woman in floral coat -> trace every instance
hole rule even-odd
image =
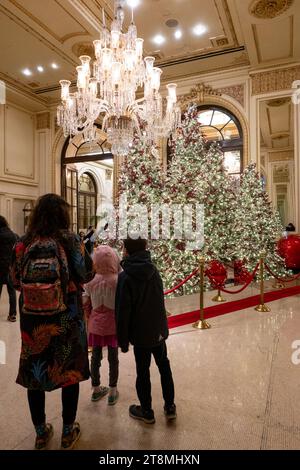
[[[53,433],[52,424],[46,424],[45,407],[45,391],[51,391],[62,387],[63,428],[61,446],[66,449],[72,448],[80,435],[80,429],[79,424],[75,422],[79,393],[79,382],[89,378],[89,371],[87,341],[85,325],[81,301],[81,285],[89,280],[92,270],[92,260],[85,252],[78,236],[70,232],[69,205],[60,197],[54,194],[46,194],[37,201],[27,233],[15,246],[11,273],[15,287],[21,291],[20,302],[20,321],[22,344],[18,376],[16,382],[28,389],[28,400],[32,419],[37,434],[35,446],[38,449],[45,448]],[[59,247],[61,271],[65,273],[65,298],[64,309],[51,315],[33,314],[26,312],[24,301],[24,295],[26,286],[23,282],[25,260],[29,249],[36,240],[42,240],[43,246],[48,243],[56,243]],[[42,294],[36,288],[36,296],[43,300]]]

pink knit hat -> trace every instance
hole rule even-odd
[[[120,270],[120,261],[118,256],[114,250],[110,246],[105,245],[98,246],[93,255],[93,261],[95,270],[97,274],[117,274]]]

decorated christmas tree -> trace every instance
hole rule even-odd
[[[155,146],[150,145],[142,139],[136,136],[129,153],[125,158],[121,167],[119,182],[119,195],[126,195],[129,205],[138,204],[145,204],[150,211],[151,204],[156,203],[160,197],[163,186],[162,179],[161,168],[158,161],[158,152]]]
[[[273,214],[272,208],[254,166],[249,166],[243,174],[240,189],[226,173],[223,163],[223,154],[217,145],[207,142],[201,132],[201,124],[198,120],[197,108],[193,106],[188,111],[171,145],[171,161],[166,175],[159,166],[157,149],[136,136],[132,147],[121,168],[119,184],[119,201],[126,196],[127,226],[132,232],[140,232],[142,223],[147,217],[146,230],[141,234],[149,239],[153,259],[161,273],[166,289],[171,288],[187,277],[197,267],[200,254],[204,253],[207,260],[212,260],[227,264],[236,260],[244,263],[246,268],[251,271],[257,263],[260,251],[265,249],[267,262],[271,269],[281,275],[285,273],[283,260],[277,255],[276,244],[282,230],[278,216]],[[184,222],[185,210],[191,208],[190,227],[192,233],[203,231],[203,244],[196,243],[186,235]],[[169,236],[163,238],[161,226],[163,207],[171,208],[170,228]],[[194,276],[179,292],[190,293],[198,289],[198,277]],[[160,216],[155,226],[160,226],[159,238],[153,237],[153,207],[158,207]],[[204,220],[198,219],[199,204],[203,209]],[[178,219],[176,215],[177,209],[181,215]],[[135,209],[141,210],[139,217]]]
[[[163,185],[161,168],[158,159],[158,151],[156,147],[144,141],[143,139],[136,136],[130,151],[124,160],[121,169],[119,183],[119,209],[121,204],[126,204],[126,220],[122,223],[119,219],[119,236],[124,229],[131,237],[138,233],[145,238],[151,240],[151,219],[152,207],[157,204],[160,204],[163,199]]]
[[[204,243],[202,249],[186,250],[186,240],[169,240],[165,256],[161,260],[168,265],[168,271],[165,276],[167,285],[174,284],[175,277],[182,279],[191,273],[197,265],[200,253],[205,252],[206,259],[224,262],[231,261],[232,251],[232,240],[231,233],[233,222],[235,205],[236,201],[233,180],[226,174],[223,163],[223,155],[218,146],[207,142],[201,132],[201,124],[198,120],[197,106],[191,106],[187,112],[176,137],[172,144],[172,160],[166,181],[166,189],[172,203],[182,205],[190,204],[194,206],[202,204],[204,215],[203,224],[204,232]],[[196,279],[192,279],[185,288],[185,292],[192,291]]]
[[[151,213],[151,206],[157,202],[161,195],[163,187],[161,177],[161,169],[158,162],[158,152],[155,146],[150,145],[142,139],[136,136],[127,156],[125,156],[120,169],[120,175],[118,183],[118,196],[114,206],[109,209],[114,210],[113,217],[104,209],[98,217],[98,225],[107,226],[105,234],[101,233],[101,243],[108,243],[115,248],[121,253],[122,247],[121,239],[127,236],[128,233],[140,233],[141,227],[141,218],[135,210],[140,209],[141,213],[147,216]],[[149,231],[140,234],[143,236],[149,238]],[[150,219],[148,225],[150,228]]]
[[[234,257],[235,259],[243,262],[248,271],[252,272],[258,261],[262,252],[265,252],[267,264],[276,275],[281,276],[286,275],[286,271],[284,261],[279,255],[277,251],[277,243],[281,236],[283,231],[278,212],[273,210],[271,203],[266,192],[263,187],[262,181],[256,169],[256,164],[250,164],[244,171],[242,175],[241,182],[237,197],[238,203],[236,207],[233,233]]]

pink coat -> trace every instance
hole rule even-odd
[[[95,252],[93,258],[96,274],[93,280],[84,286],[83,302],[86,315],[88,319],[88,333],[103,336],[112,335],[116,335],[115,312],[115,295],[118,277],[118,273],[121,271],[119,257],[111,247],[102,245],[98,247]]]

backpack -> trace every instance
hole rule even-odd
[[[49,316],[67,310],[66,302],[69,274],[67,257],[64,249],[60,243],[52,238],[37,238],[32,243],[27,246],[24,255],[21,272],[21,286],[23,294],[23,313],[29,314]]]

